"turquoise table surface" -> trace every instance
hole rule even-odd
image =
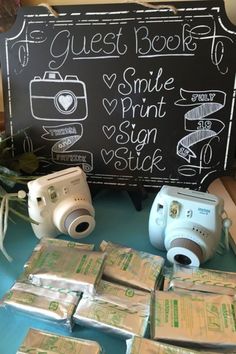
[[[132,247],[136,249],[160,255],[165,257],[165,252],[161,252],[154,248],[149,242],[148,229],[148,222],[151,205],[156,194],[151,192],[143,202],[141,211],[137,211],[127,193],[123,191],[119,191],[103,190],[94,197],[93,203],[96,213],[96,227],[92,234],[80,241],[86,243],[94,243],[97,250],[102,240],[108,240]],[[104,349],[106,354],[119,354],[126,353],[126,344],[125,340],[99,331],[75,325],[71,333],[56,325],[52,325],[36,319],[31,319],[21,315],[8,316],[4,308],[0,308],[0,354],[15,354],[30,327],[45,330],[59,334],[68,335],[74,337],[91,339],[99,342]],[[33,232],[30,224],[16,218],[14,223],[10,221],[5,241],[5,246],[10,255],[14,258],[10,264],[0,253],[0,298],[7,292],[21,273],[24,265],[38,241]],[[236,272],[236,257],[231,250],[223,255],[215,255],[213,259],[204,264],[204,268],[209,268]],[[68,237],[62,235],[60,238],[69,239]]]

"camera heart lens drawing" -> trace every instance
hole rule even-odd
[[[63,109],[67,111],[72,104],[73,102],[73,98],[69,95],[61,95],[58,99],[58,101],[63,108]]]
[[[75,95],[72,91],[64,90],[62,91],[60,91],[55,97],[55,103],[56,109],[60,112],[64,114],[70,114],[74,112],[76,110],[77,106],[77,100]]]

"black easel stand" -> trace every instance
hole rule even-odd
[[[140,186],[137,190],[128,190],[127,192],[135,207],[137,211],[141,211],[142,209],[142,201],[146,199],[147,197],[147,192],[144,188]]]

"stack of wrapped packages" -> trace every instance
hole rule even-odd
[[[104,253],[93,251],[94,246],[61,240],[43,238],[33,251],[31,256],[25,265],[23,273],[3,299],[3,303],[6,307],[19,311],[24,314],[31,315],[37,317],[46,321],[50,321],[56,324],[62,325],[71,330],[73,325],[72,317],[82,292],[84,291],[93,292],[102,275],[102,270],[105,257]],[[84,265],[88,268],[86,270],[82,269]]]
[[[214,351],[220,353],[224,352],[231,353],[236,353],[236,273],[226,272],[200,268],[183,266],[175,263],[172,268],[166,272],[163,291],[155,291],[153,297],[152,303],[151,324],[151,338],[153,341],[153,351],[157,342],[161,342],[165,346],[169,344],[185,347],[182,351],[176,351],[176,353],[189,353],[196,352],[189,348],[195,348],[205,353]],[[151,353],[151,351],[142,350],[141,353]],[[130,350],[128,353],[133,354],[138,352]]]
[[[73,316],[75,323],[99,328],[110,333],[118,334],[126,339],[134,335],[145,336],[148,326],[150,314],[151,293],[158,285],[162,277],[162,271],[165,260],[161,257],[138,251],[133,249],[109,242],[103,241],[100,246],[101,251],[106,254],[106,258],[103,273],[103,278],[98,287],[95,295],[91,296],[87,293],[84,293]]]
[[[63,325],[71,332],[75,323],[81,326],[94,327],[109,333],[118,335],[125,339],[137,336],[142,338],[146,335],[150,317],[151,294],[161,283],[163,276],[162,272],[164,264],[164,258],[144,252],[138,251],[131,248],[104,241],[100,244],[100,251],[94,251],[94,245],[85,244],[57,239],[43,238],[35,248],[31,256],[26,263],[22,274],[2,300],[2,306],[9,310],[46,321],[50,321],[57,325]],[[39,331],[39,342],[34,343],[36,329],[31,329],[20,349],[19,354],[36,347],[47,354],[45,343],[49,340],[50,333]],[[68,341],[69,337],[55,336],[60,340]],[[102,349],[96,350],[90,353],[100,353]],[[82,340],[78,345],[86,345]],[[91,349],[93,343],[89,343]]]
[[[97,252],[93,245],[55,239],[42,238],[26,263],[22,274],[2,300],[2,306],[9,310],[46,321],[50,321],[57,325],[62,325],[72,332],[74,324],[93,328],[118,336],[126,340],[126,354],[176,353],[180,354],[209,353],[236,353],[236,274],[183,266],[176,264],[166,270],[164,266],[164,258],[107,241],[102,241]],[[59,347],[71,348],[67,353],[99,354],[103,352],[100,344],[95,341],[63,336],[34,329],[30,329],[24,341],[20,347],[18,353],[60,353]]]
[[[59,354],[63,353],[68,354],[102,354],[103,352],[101,347],[96,341],[74,338],[67,336],[58,335],[51,333],[30,328],[23,342],[18,350],[16,354]]]

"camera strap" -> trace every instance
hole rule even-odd
[[[218,254],[222,255],[224,253],[221,251],[228,251],[229,249],[229,230],[232,224],[232,220],[226,216],[222,221],[223,231],[223,239],[220,243],[219,245],[219,249],[217,251]]]
[[[231,219],[227,217],[228,218],[223,219],[223,223],[224,237],[224,242],[226,250],[229,250],[229,230],[232,224],[232,220]]]
[[[0,249],[8,261],[12,261],[12,259],[7,252],[4,246],[4,241],[8,225],[9,204],[9,200],[13,197],[16,197],[20,199],[24,199],[26,196],[26,192],[22,190],[20,190],[16,193],[5,193],[2,197],[2,199],[0,207]]]

